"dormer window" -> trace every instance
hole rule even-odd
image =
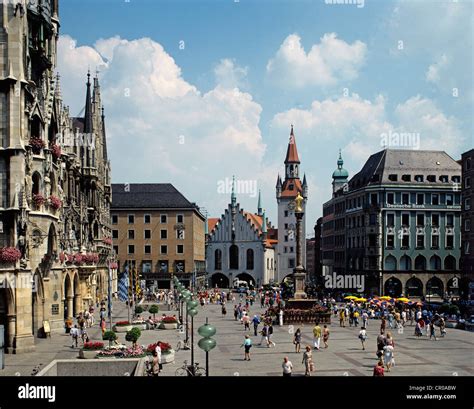
[[[441,175],[439,178],[439,180],[443,183],[448,183],[448,176],[446,175]]]
[[[294,190],[294,185],[293,184],[289,184],[289,190]]]
[[[395,181],[395,183],[398,179],[398,175],[396,174],[390,174],[388,177],[388,179],[391,181]]]
[[[404,174],[406,175],[402,175],[402,180],[406,182],[410,182],[411,180],[411,175],[410,175]]]
[[[437,182],[436,181],[436,176],[434,175],[428,175],[427,178],[428,182],[433,183]]]
[[[415,177],[414,178],[416,182],[423,182],[424,178],[423,175],[415,175]]]

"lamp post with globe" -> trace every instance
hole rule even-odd
[[[206,318],[206,323],[200,327],[199,326],[198,332],[203,338],[199,340],[198,345],[200,348],[206,352],[206,376],[209,376],[209,351],[216,347],[217,342],[211,337],[216,334],[216,330],[213,326],[208,323],[208,318]]]
[[[191,318],[191,364],[193,373],[194,375],[194,316],[198,314],[198,312],[196,308],[198,304],[198,302],[194,300],[190,299],[187,303],[187,314],[192,317]]]

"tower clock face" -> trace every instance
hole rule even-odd
[[[289,202],[288,207],[289,210],[293,211],[295,209],[296,205],[294,201],[290,201],[292,202]]]

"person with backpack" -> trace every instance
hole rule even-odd
[[[366,328],[363,326],[360,331],[358,336],[362,344],[363,350],[365,350],[365,342],[367,338],[367,335]]]
[[[265,324],[263,327],[261,332],[260,332],[262,336],[260,343],[258,345],[260,346],[265,339],[267,346],[269,345],[268,338],[268,326]]]

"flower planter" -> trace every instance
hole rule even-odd
[[[79,351],[79,358],[84,359],[94,359],[100,350],[85,350],[81,348]]]
[[[141,330],[147,330],[148,328],[147,329],[147,324],[145,323],[141,323],[139,324],[131,324],[132,328],[139,328]]]
[[[163,352],[161,355],[161,363],[164,364],[174,362],[175,358],[175,352],[174,350],[170,350],[170,352],[165,354]]]
[[[118,326],[114,326],[113,328],[114,332],[119,333],[125,333],[131,330],[134,326],[135,325],[129,324],[131,325]]]
[[[158,328],[160,329],[169,330],[177,329],[178,328],[178,324],[176,323],[161,323]]]

